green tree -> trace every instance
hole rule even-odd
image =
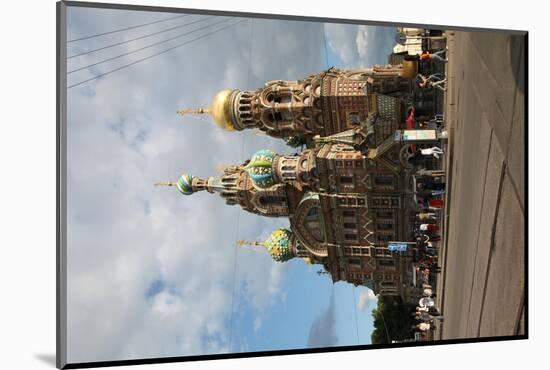
[[[399,296],[379,296],[377,306],[372,313],[374,320],[374,330],[371,336],[371,342],[374,344],[388,343],[394,340],[402,340],[411,338],[414,334],[410,326],[414,325],[414,320],[411,314],[413,307],[411,305],[405,304]]]

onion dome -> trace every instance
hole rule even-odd
[[[274,172],[272,168],[273,161],[276,154],[272,151],[268,150],[260,150],[253,155],[250,161],[245,168],[246,171],[252,180],[255,187],[261,189],[265,189],[271,187],[275,182],[274,176]]]
[[[185,195],[189,195],[193,193],[193,189],[192,184],[193,176],[190,174],[183,174],[178,180],[176,184],[177,187],[180,192]]]
[[[228,131],[234,131],[235,129],[233,121],[231,112],[232,106],[232,101],[231,97],[236,90],[226,89],[217,93],[214,98],[211,106],[210,111],[211,115],[218,127]]]
[[[191,114],[210,114],[217,126],[227,131],[232,131],[236,130],[232,112],[234,99],[239,90],[224,89],[217,93],[214,97],[211,106],[208,108],[189,108],[176,111],[177,113],[182,115]]]
[[[294,257],[293,252],[292,254],[290,239],[291,241],[292,232],[287,229],[279,228],[272,232],[270,236],[264,243],[264,245],[274,260],[281,262],[284,262]]]

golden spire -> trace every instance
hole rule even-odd
[[[210,108],[191,108],[189,109],[185,109],[179,110],[178,109],[177,114],[183,115],[190,114],[209,114],[210,112]]]
[[[216,124],[221,128],[228,131],[235,131],[235,126],[232,119],[231,109],[236,90],[225,89],[219,92],[215,95],[212,103],[209,108],[193,108],[178,110],[177,113],[181,115],[192,114],[210,114]]]
[[[264,246],[265,248],[265,244],[263,242],[257,241],[237,240],[237,245],[242,246]]]

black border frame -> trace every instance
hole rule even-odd
[[[528,56],[529,32],[525,30],[496,29],[429,24],[374,21],[277,14],[254,13],[139,5],[70,1],[62,1],[56,2],[56,34],[57,38],[56,83],[56,126],[57,130],[56,145],[56,274],[56,368],[63,369],[92,368],[110,366],[119,366],[197,361],[305,354],[397,348],[433,346],[456,344],[480,343],[529,339],[528,282],[529,278],[528,257],[528,224],[529,203],[528,178],[528,138],[529,60]],[[424,28],[437,28],[460,31],[504,32],[524,37],[524,119],[525,123],[524,138],[524,234],[524,284],[523,309],[518,314],[524,314],[524,334],[519,335],[441,340],[430,342],[413,342],[296,349],[252,352],[169,357],[74,363],[67,363],[66,279],[66,157],[66,125],[67,121],[66,110],[66,10],[68,6],[75,7],[181,13],[247,17],[252,18],[369,25],[376,26],[398,26]]]

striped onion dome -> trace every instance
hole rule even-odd
[[[192,184],[193,176],[190,174],[183,174],[178,180],[176,184],[177,187],[180,192],[185,195],[189,195],[193,193],[193,189]]]
[[[274,173],[272,167],[273,162],[275,155],[277,154],[270,150],[260,150],[254,154],[245,169],[248,174],[252,180],[254,184],[254,186],[260,189],[266,189],[270,187],[275,184]]]
[[[264,245],[267,249],[273,259],[279,262],[284,262],[294,257],[291,250],[291,239],[292,233],[289,229],[279,228],[272,232],[268,239],[264,243]]]

